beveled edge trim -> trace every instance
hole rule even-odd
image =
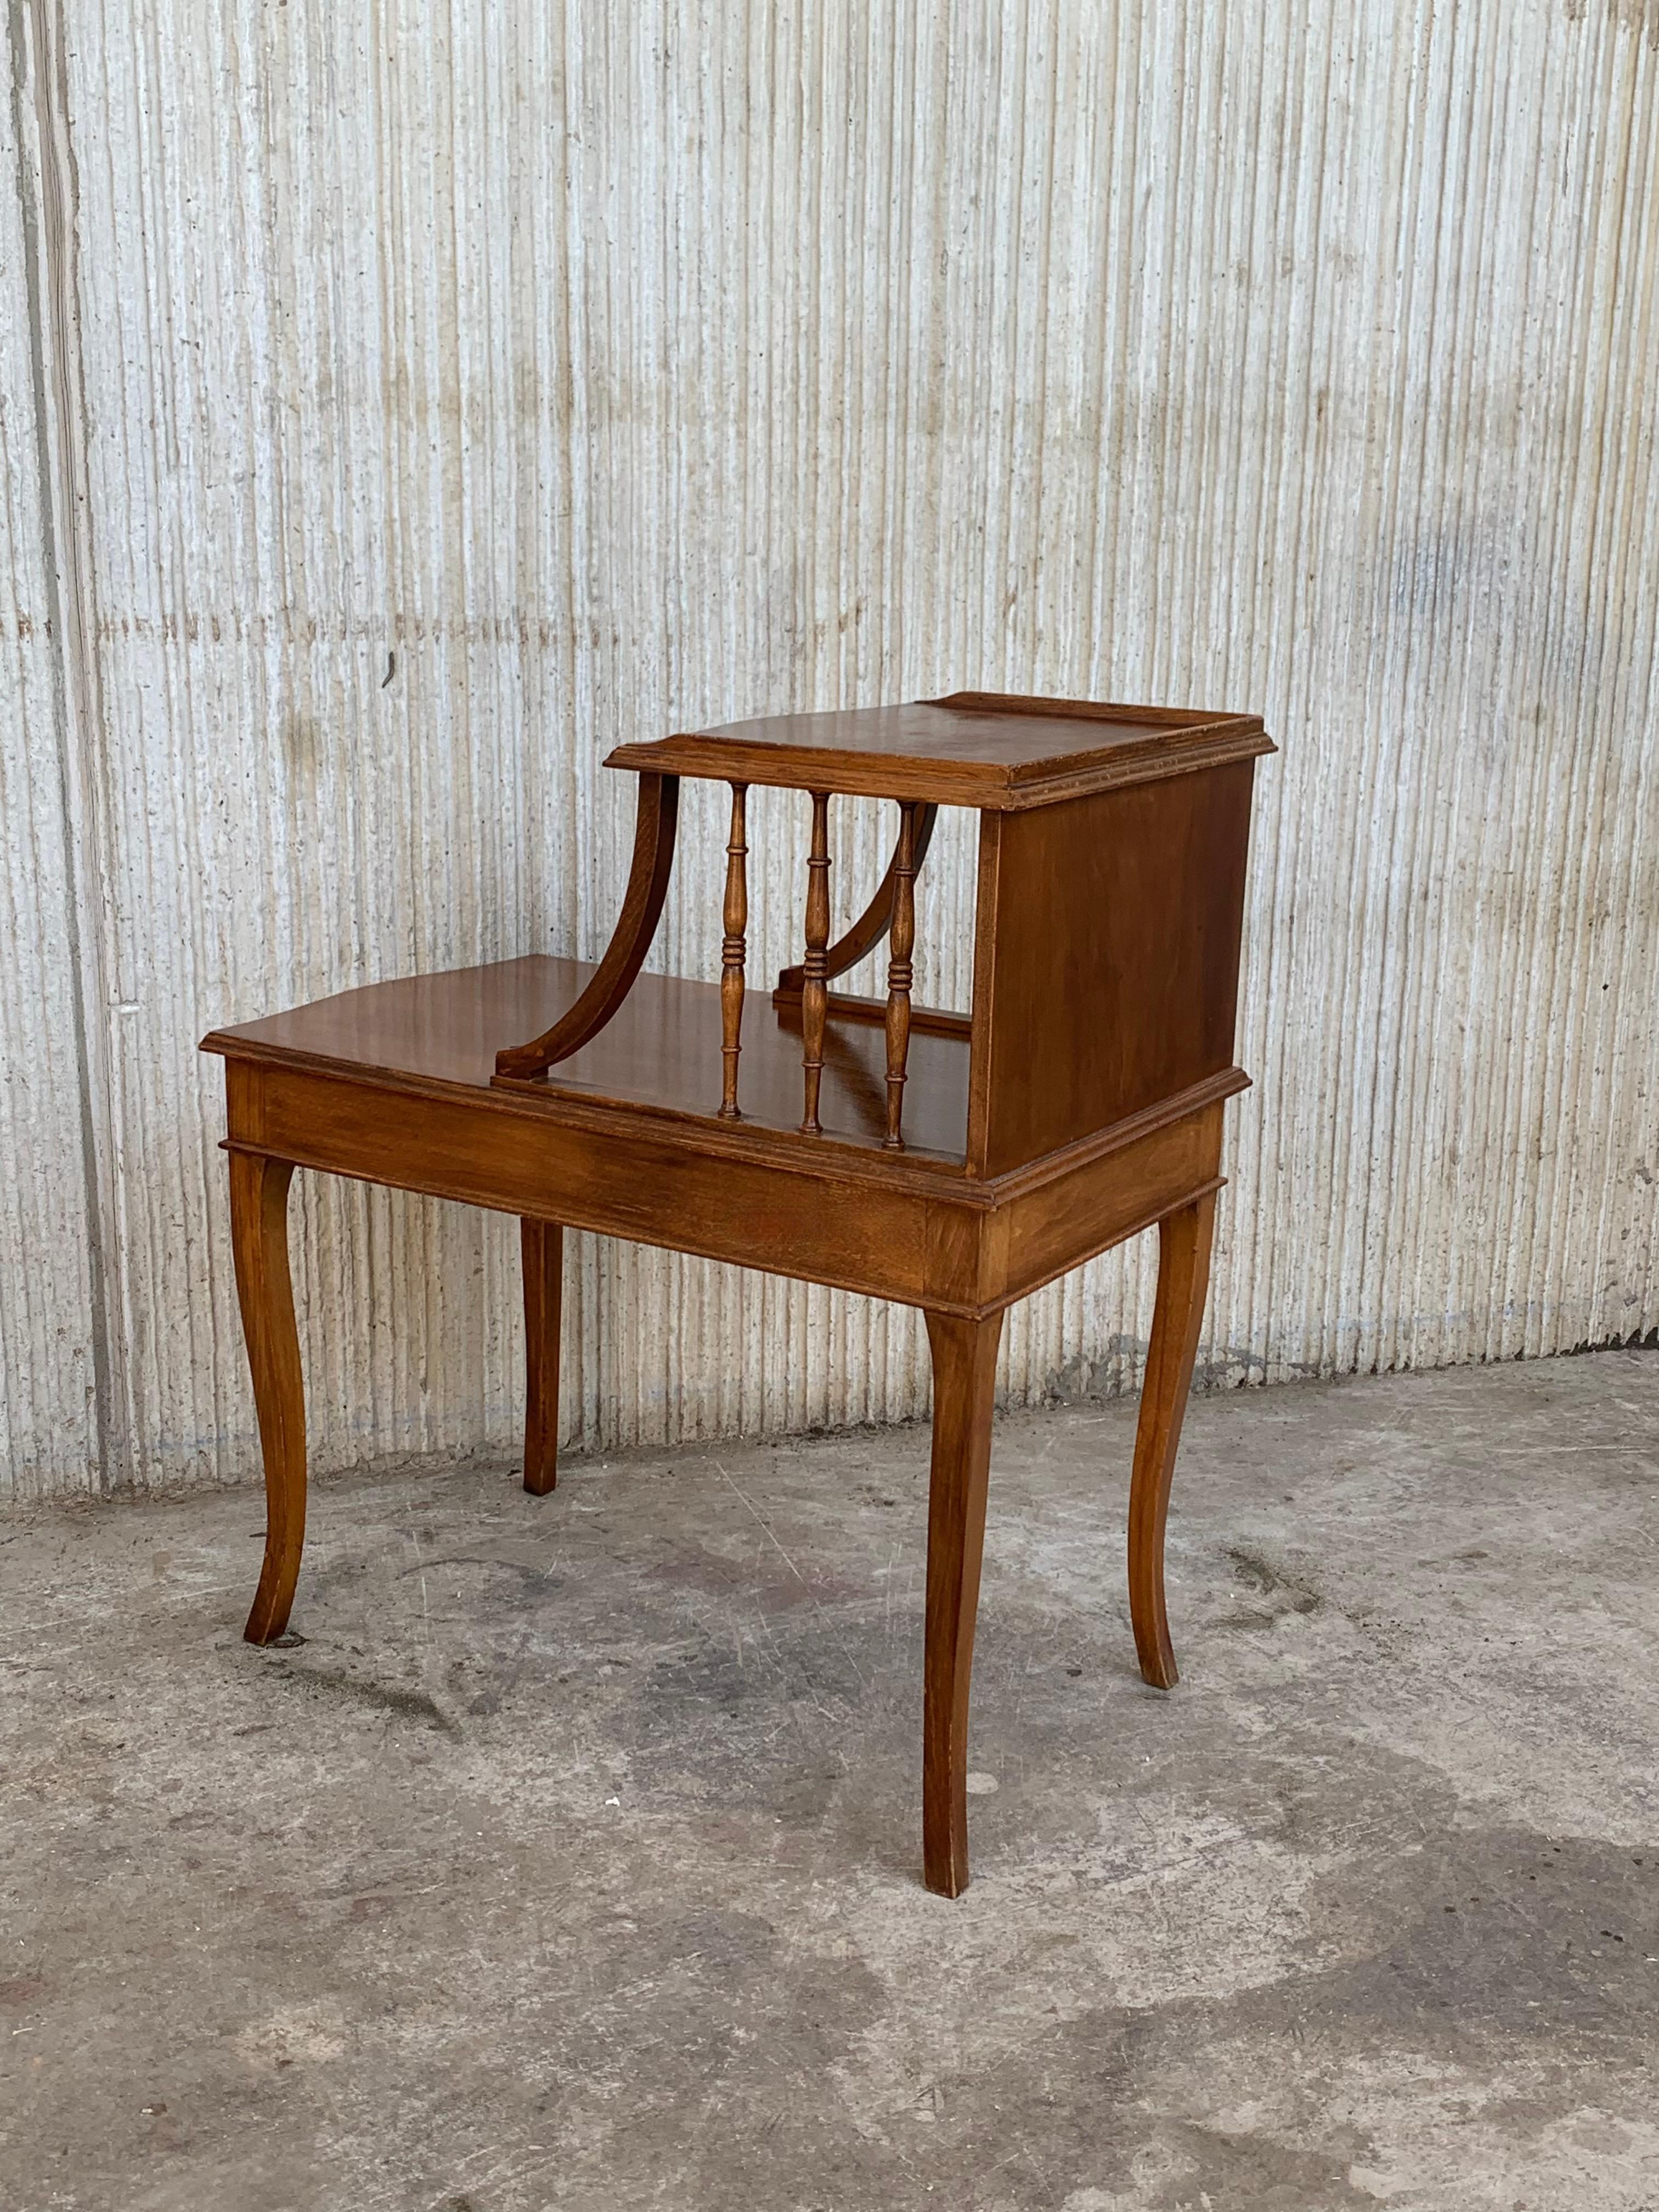
[[[1277,753],[1276,744],[1258,726],[1255,731],[1195,731],[1190,741],[1149,753],[1129,752],[1121,763],[1105,762],[1098,767],[1032,782],[1039,769],[1018,770],[1004,811],[1018,811],[1210,769]]]
[[[970,688],[914,702],[949,710],[989,714],[1027,715],[1034,718],[1106,722],[1128,720],[1160,726],[1172,731],[1212,726],[1224,723],[1260,725],[1263,718],[1238,710],[1188,708],[1123,702],[1088,700],[1057,696],[1010,694]]]
[[[994,1193],[999,1204],[1030,1195],[1064,1175],[1191,1116],[1252,1086],[1252,1079],[1240,1066],[1233,1066],[1102,1130],[994,1177],[969,1178],[975,1187]]]
[[[660,739],[625,743],[605,756],[605,767],[709,780],[739,779],[752,786],[793,789],[827,788],[838,795],[919,800],[996,812],[1019,811],[1274,753],[1279,750],[1256,718],[1231,718],[1191,726],[1118,748],[1086,768],[1060,770],[1036,762],[1018,769],[984,763],[899,760],[823,748],[787,760],[788,748],[687,732]],[[714,763],[699,748],[718,744],[720,758]]]
[[[995,1177],[974,1176],[963,1159],[918,1149],[898,1155],[828,1135],[802,1140],[797,1133],[628,1101],[611,1101],[544,1084],[493,1083],[489,1087],[411,1077],[405,1072],[320,1059],[282,1047],[253,1046],[216,1030],[203,1038],[198,1050],[225,1058],[228,1065],[253,1063],[357,1088],[372,1087],[534,1119],[543,1116],[597,1133],[614,1133],[614,1115],[623,1113],[660,1138],[695,1125],[700,1146],[752,1162],[841,1184],[863,1177],[974,1211],[988,1212],[1041,1189],[1050,1182],[1251,1087],[1252,1078],[1235,1065],[1107,1127]]]
[[[369,1088],[508,1114],[530,1121],[546,1118],[597,1133],[614,1133],[618,1114],[640,1121],[649,1133],[670,1136],[695,1127],[699,1147],[838,1182],[867,1174],[884,1182],[933,1197],[967,1182],[963,1158],[918,1146],[902,1157],[884,1153],[877,1139],[865,1146],[831,1133],[805,1139],[795,1129],[775,1129],[756,1121],[725,1122],[711,1109],[708,1114],[560,1087],[556,1079],[495,1078],[487,1085],[422,1077],[368,1062],[347,1062],[212,1031],[202,1040],[198,1050],[224,1058],[228,1065],[252,1062],[352,1088]]]

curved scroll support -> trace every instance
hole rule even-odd
[[[495,1063],[496,1079],[535,1080],[592,1040],[616,1014],[635,980],[660,920],[672,864],[678,820],[678,777],[647,773],[640,777],[635,842],[629,884],[612,939],[588,986],[557,1023],[533,1041],[498,1053]]]
[[[900,848],[896,845],[893,858],[869,906],[842,937],[828,949],[823,977],[826,982],[848,971],[879,944],[891,927],[899,884]],[[938,810],[934,804],[915,805],[915,823],[911,842],[910,873],[919,872],[933,833]],[[776,993],[786,997],[804,990],[805,967],[797,965],[779,971]]]

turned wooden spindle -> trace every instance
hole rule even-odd
[[[805,1108],[801,1130],[808,1133],[822,1133],[818,1113],[828,999],[827,978],[830,915],[828,827],[828,793],[814,792],[805,919],[805,950],[803,965],[802,1019]]]
[[[915,944],[915,803],[901,803],[899,837],[893,865],[894,890],[885,1024],[887,1057],[886,1079],[886,1132],[883,1140],[884,1149],[902,1149],[902,1115],[911,1020],[910,995],[913,979],[912,955]]]
[[[876,947],[890,927],[895,888],[896,854],[866,911],[830,949],[827,957],[827,978],[831,981],[855,965]],[[913,875],[920,872],[931,840],[939,808],[932,803],[917,803],[913,827],[911,866]],[[779,971],[776,991],[781,1000],[799,995],[804,984],[804,969],[795,965]]]
[[[723,915],[722,969],[720,988],[722,1022],[723,1097],[719,1111],[720,1118],[741,1119],[738,1101],[738,1059],[744,994],[747,910],[745,818],[746,786],[734,781],[731,787],[732,800]]]

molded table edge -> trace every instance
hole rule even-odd
[[[617,746],[605,759],[605,767],[781,788],[830,791],[838,795],[924,800],[994,812],[1018,811],[1275,753],[1279,749],[1257,720],[1231,719],[1112,749],[1111,755],[1079,769],[1071,755],[1014,769],[996,764],[768,744],[692,732]]]
[[[1030,1194],[1063,1176],[1251,1087],[1249,1075],[1235,1065],[1066,1146],[988,1178],[970,1176],[962,1158],[918,1151],[899,1154],[836,1138],[721,1121],[717,1116],[559,1089],[550,1082],[543,1096],[521,1086],[488,1086],[411,1075],[409,1072],[327,1059],[278,1046],[255,1044],[216,1029],[202,1038],[198,1050],[237,1064],[263,1066],[360,1089],[384,1090],[534,1121],[546,1119],[593,1133],[616,1135],[618,1115],[639,1125],[640,1136],[668,1144],[692,1142],[698,1150],[838,1184],[860,1181],[988,1212]]]

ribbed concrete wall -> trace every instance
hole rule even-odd
[[[63,162],[27,12],[13,11],[7,99],[0,108],[0,1495],[82,1490],[100,1479],[98,1404],[105,1328],[98,1231],[83,941],[100,928],[76,887],[77,794],[64,637],[76,623],[76,566],[73,550],[62,546],[58,488],[67,483],[61,431],[75,414],[57,335],[67,302],[52,299],[53,275],[66,264],[47,240],[64,235]]]
[[[716,715],[921,696],[964,684],[1259,709],[1285,748],[1261,775],[1241,1055],[1259,1082],[1233,1115],[1209,1358],[1229,1380],[1535,1353],[1659,1324],[1659,16],[1650,0],[1447,9],[1053,5],[478,5],[437,11],[414,0],[17,0],[0,245],[4,319],[0,1043],[0,1315],[6,1484],[16,1493],[251,1474],[256,1463],[225,1231],[219,1068],[194,1054],[203,1029],[361,981],[538,948],[595,951],[609,931],[629,830],[607,745]],[[920,1329],[908,1313],[581,1238],[568,1287],[568,1428],[586,1443],[909,1414],[927,1402]],[[512,1444],[517,1417],[516,1247],[509,1225],[416,1200],[309,1188],[298,1237],[317,1459]],[[1148,1255],[1132,1248],[1019,1309],[1006,1336],[1007,1389],[1133,1383],[1151,1310]],[[696,796],[659,964],[717,973],[721,824]],[[757,975],[793,953],[803,811],[770,796],[757,807]],[[965,1000],[969,842],[959,823],[928,862],[922,989]],[[874,812],[847,803],[835,821],[843,914],[879,865]]]

